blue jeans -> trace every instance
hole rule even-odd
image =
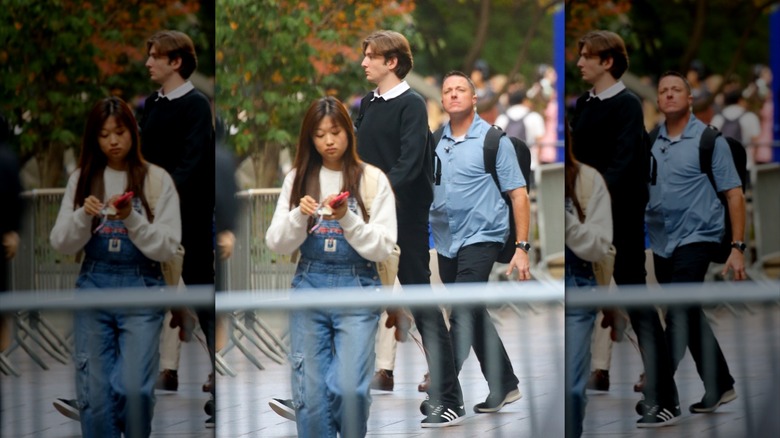
[[[369,385],[373,373],[375,358],[375,337],[380,314],[380,308],[327,309],[292,312],[290,318],[292,385],[293,402],[296,408],[297,435],[302,438],[349,437],[362,437],[366,435],[371,398]],[[369,293],[378,293],[379,281],[373,263],[349,264],[325,263],[304,259],[299,263],[292,285],[294,289],[317,293],[330,294],[336,289],[360,288]]]
[[[590,370],[591,354],[591,337],[596,314],[596,310],[591,308],[565,306],[565,347],[566,411],[566,436],[570,438],[581,436],[587,401],[586,388]],[[591,263],[581,260],[567,248],[565,262],[565,282],[566,294],[575,293],[579,289],[590,289],[596,285]]]
[[[74,318],[76,382],[82,433],[84,438],[138,437],[148,437],[151,433],[151,425],[155,401],[154,387],[159,365],[159,336],[164,316],[164,309],[149,309],[145,308],[111,309],[77,311]],[[165,285],[158,266],[153,264],[137,265],[120,265],[95,261],[87,259],[83,264],[76,286],[81,289],[112,288],[105,293],[124,293],[117,288],[135,287],[161,287]]]

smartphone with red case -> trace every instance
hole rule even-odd
[[[120,208],[124,206],[129,200],[133,198],[134,194],[134,192],[130,191],[125,193],[115,200],[113,204],[115,207]]]
[[[332,208],[338,208],[344,200],[348,198],[350,193],[348,192],[350,191],[346,191],[341,193],[333,199],[331,201],[328,205]]]

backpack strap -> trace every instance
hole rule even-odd
[[[376,167],[365,163],[360,186],[361,197],[363,201],[366,212],[369,218],[371,217],[371,207],[378,191],[378,184],[380,170]]]
[[[579,163],[575,186],[575,195],[582,211],[583,217],[581,220],[588,215],[587,207],[591,197],[592,197],[592,190],[595,178],[595,169],[589,166]]]
[[[437,154],[435,150],[443,135],[444,125],[442,125],[432,134],[434,141],[431,151],[432,157],[432,162],[434,167],[433,172],[435,185],[440,185],[441,181],[441,170],[442,166],[441,161]]]
[[[699,161],[701,172],[706,174],[709,180],[711,185],[717,194],[718,193],[712,169],[712,162],[716,138],[721,134],[713,127],[707,126],[701,134],[699,146]]]
[[[372,101],[373,95],[373,91],[369,91],[361,100],[358,117],[355,119],[354,123],[355,133],[360,125],[364,116],[367,106],[369,106]]]
[[[500,193],[501,190],[498,178],[496,166],[497,156],[500,140],[505,134],[498,126],[492,126],[486,134],[483,147],[483,157],[485,169],[487,173],[490,173]]]
[[[153,164],[149,164],[144,185],[144,193],[150,208],[152,215],[151,221],[153,221],[156,214],[156,205],[162,193],[162,190],[164,175],[163,169]]]

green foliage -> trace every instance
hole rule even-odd
[[[129,101],[154,89],[144,65],[146,59],[145,40],[155,31],[166,28],[179,29],[191,35],[200,53],[201,62],[199,72],[213,75],[213,54],[213,36],[208,35],[213,26],[200,26],[195,14],[199,8],[196,0],[171,1],[167,0],[96,0],[89,2],[73,0],[3,0],[0,14],[0,109],[23,133],[13,139],[12,145],[18,149],[23,160],[33,156],[78,146],[87,113],[95,101],[112,93]],[[62,182],[54,180],[43,183],[58,184]]]
[[[269,141],[287,147],[293,147],[296,142],[302,116],[312,101],[327,94],[334,94],[344,99],[355,91],[369,88],[359,66],[361,38],[378,28],[391,27],[398,13],[382,17],[383,1],[362,2],[353,0],[313,1],[279,1],[223,0],[216,12],[217,110],[227,125],[239,131],[230,140],[231,146],[241,155],[260,152]]]
[[[456,2],[449,0],[419,0],[414,14],[414,28],[419,32],[421,45],[415,53],[415,71],[421,74],[440,77],[450,70],[471,70],[462,65],[472,45],[478,24],[480,0],[463,0]],[[487,39],[479,58],[485,60],[490,67],[490,74],[506,74],[511,70],[517,58],[521,46],[534,17],[534,1],[492,1]],[[530,45],[520,73],[529,83],[536,80],[536,67],[542,63],[550,65],[553,63],[553,36],[552,15],[545,14]],[[551,1],[545,0],[537,3],[545,4]]]

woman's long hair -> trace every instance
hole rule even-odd
[[[366,210],[359,192],[360,183],[363,171],[362,161],[358,158],[356,138],[354,133],[352,121],[345,106],[337,99],[333,97],[325,97],[314,101],[305,114],[302,124],[293,165],[296,171],[290,198],[290,210],[298,206],[302,197],[308,194],[318,201],[321,195],[320,191],[319,174],[323,164],[322,157],[316,149],[314,142],[314,135],[322,120],[326,117],[330,117],[334,124],[343,130],[347,136],[347,147],[342,158],[342,178],[343,184],[340,190],[347,191],[356,198],[365,219],[367,215]]]
[[[148,170],[146,162],[143,158],[140,149],[140,139],[137,123],[131,109],[122,99],[113,96],[101,100],[94,105],[88,116],[84,132],[79,160],[80,173],[74,199],[74,209],[81,207],[88,196],[93,195],[102,201],[105,195],[103,174],[107,163],[107,157],[100,148],[98,138],[107,119],[113,115],[118,126],[122,126],[131,133],[131,147],[125,159],[127,166],[127,184],[126,191],[132,191],[140,198],[149,218],[151,219],[151,210],[145,197],[143,190],[145,178]]]
[[[581,222],[584,218],[584,213],[577,198],[575,190],[580,165],[574,156],[572,150],[573,149],[568,120],[564,122],[565,128],[565,198],[571,199]]]

